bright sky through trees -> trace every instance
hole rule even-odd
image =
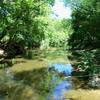
[[[70,18],[71,18],[71,14],[72,12],[70,7],[66,7],[64,6],[64,2],[61,0],[55,0],[55,3],[53,7],[54,14],[52,16],[57,19]]]

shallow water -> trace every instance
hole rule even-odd
[[[63,65],[70,64],[65,54],[66,54],[64,51],[64,53],[60,55],[60,52],[58,56],[58,50],[56,55],[55,51],[53,55],[53,52],[50,52],[49,55],[47,53],[45,58],[44,55],[45,54],[38,55],[38,57],[35,57],[34,55],[34,59],[29,60],[29,59],[20,58],[16,58],[16,64],[10,68],[4,71],[5,70],[0,70],[0,93],[3,92],[0,97],[3,98],[1,100],[6,96],[10,99],[3,99],[6,100],[48,100],[63,100],[67,97],[65,97],[66,92],[69,92],[73,87],[73,83],[70,78],[65,79],[66,75],[70,75],[70,74],[72,70],[71,68],[67,67],[67,69],[64,74],[60,73],[59,75],[57,72],[57,71],[60,72],[65,70],[66,69]],[[56,65],[56,72],[52,72],[51,75],[48,71],[48,68],[49,64],[54,64],[55,67]],[[61,65],[63,69],[58,70],[58,65],[60,69],[61,67]],[[75,84],[81,84],[77,82],[76,82]],[[80,98],[79,100],[81,100]]]
[[[50,70],[51,68],[50,72],[52,75],[52,82],[51,80],[52,84],[53,86],[54,84],[54,87],[51,91],[49,95],[47,100],[66,100],[66,98],[65,93],[69,91],[67,90],[71,90],[72,88],[72,84],[71,77],[67,78],[68,79],[64,79],[64,77],[66,77],[70,75],[71,76],[71,74],[73,70],[72,66],[70,65],[72,64],[54,64],[50,67],[49,65]],[[62,78],[61,76],[60,78],[60,74],[63,74]],[[53,70],[53,74],[52,72]]]
[[[48,99],[46,100],[66,100],[66,98],[65,93],[69,91],[67,90],[71,90],[72,88],[72,83],[68,81],[64,80],[62,81],[58,84],[57,83],[57,87],[56,85],[55,87],[52,91],[48,97]]]

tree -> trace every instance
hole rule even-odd
[[[39,46],[40,44],[40,42],[44,37],[45,30],[47,26],[47,24],[44,20],[46,15],[47,16],[48,16],[50,12],[50,10],[47,10],[51,7],[49,6],[52,2],[53,3],[54,0],[38,0],[40,1],[34,0],[2,0],[0,4],[0,42],[3,48],[9,52],[11,51],[13,54],[17,52],[16,46],[18,46],[23,49],[21,51],[27,46],[28,48],[32,48],[33,43],[34,44]]]
[[[49,41],[50,46],[53,47],[61,47],[65,46],[66,43],[67,45],[67,40],[70,33],[71,35],[72,30],[71,29],[71,23],[70,19],[66,19],[56,20],[51,18],[50,20],[50,17],[48,21],[49,23],[46,33],[47,31],[46,37]]]
[[[80,47],[80,49],[87,48],[95,48],[100,47],[99,45],[100,41],[100,27],[99,29],[100,21],[100,2],[97,0],[91,0],[91,2],[88,0],[81,0],[81,2],[76,5],[73,10],[72,17],[72,24],[73,24],[72,26],[74,30],[74,31],[69,40],[69,45],[73,46],[71,47],[75,49],[75,48],[79,49]]]

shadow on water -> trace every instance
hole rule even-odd
[[[35,69],[31,71],[25,71],[14,74],[11,74],[10,70],[6,69],[8,70],[2,71],[2,75],[0,72],[0,93],[3,93],[0,95],[0,99],[1,97],[3,98],[7,97],[6,98],[5,100],[45,100],[46,97],[49,92],[49,87],[50,79],[46,68],[42,68],[40,69]]]
[[[47,68],[42,68],[40,69],[35,69],[31,71],[26,71],[20,72],[15,74],[14,77],[16,81],[21,81],[22,80],[24,84],[31,86],[36,93],[42,95],[47,96],[45,95],[49,92],[49,88],[50,78],[47,71]]]
[[[65,93],[66,92],[72,88],[72,83],[70,82],[72,82],[70,78],[66,79],[63,78],[67,76],[65,75],[71,75],[72,69],[70,64],[64,64],[66,65],[60,64],[55,64],[54,66],[56,67],[56,71],[53,72],[53,73],[49,70],[47,69],[49,68],[45,68],[35,69],[31,71],[25,71],[17,73],[14,75],[14,79],[17,81],[23,81],[24,85],[27,85],[31,87],[36,94],[41,97],[42,95],[43,99],[44,100],[46,100],[47,97],[47,100],[66,100],[64,95]],[[39,100],[42,100],[40,97]],[[64,72],[65,70],[65,74]],[[61,73],[62,72],[64,73]]]
[[[64,78],[66,75],[62,73],[58,73],[57,71],[54,71],[53,75],[52,72],[49,72],[48,68],[45,67],[44,69],[44,67],[39,69],[34,69],[30,71],[26,71],[14,73],[10,72],[10,70],[9,68],[5,70],[5,71],[1,76],[3,77],[0,77],[0,83],[2,87],[0,87],[0,92],[4,93],[4,95],[7,99],[4,100],[47,100],[45,99],[52,100],[66,100],[64,94],[66,92],[72,88],[72,84],[69,78],[69,80],[64,79]],[[64,70],[62,71],[67,70],[64,68],[63,67],[65,66],[60,64],[60,65],[59,69],[61,66]],[[71,71],[69,72],[70,71],[65,71],[66,73],[68,72],[70,75]],[[68,68],[66,67],[67,69],[68,70]],[[57,69],[57,66],[56,67]]]

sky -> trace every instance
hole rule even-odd
[[[60,0],[55,0],[55,3],[52,9],[53,9],[54,13],[53,15],[52,13],[52,17],[53,17],[57,19],[70,18],[71,18],[71,14],[72,12],[70,7],[66,7],[64,6],[64,2],[63,2]]]

